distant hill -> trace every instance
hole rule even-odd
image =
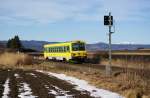
[[[112,44],[112,50],[131,50],[144,49],[148,49],[149,48],[150,50],[150,44],[145,45],[143,44]],[[92,44],[87,44],[86,48],[87,46],[87,50],[93,51],[96,50],[108,50],[108,46],[109,48],[108,44],[104,43],[100,43],[102,42],[98,43]]]
[[[149,45],[137,44],[112,44],[112,50],[134,50],[141,49],[145,49],[149,48],[150,50],[150,43]],[[59,43],[57,42],[40,41],[36,41],[34,40],[28,41],[24,40],[22,41],[21,41],[24,47],[26,48],[33,49],[38,51],[42,51],[43,49],[43,45],[46,44]],[[88,44],[86,45],[86,49],[90,51],[102,50],[106,50],[108,49],[108,45],[107,43],[99,42],[100,43]],[[4,45],[5,47],[7,42],[8,41],[0,41],[0,43]]]
[[[45,44],[49,44],[56,43],[58,42],[53,42],[41,41],[29,40],[31,41],[23,40],[21,42],[25,49],[26,48],[31,49],[39,51],[42,51],[43,49],[43,45]],[[0,41],[1,44],[2,42],[3,46],[4,44],[6,48],[6,45],[7,41]]]
[[[90,51],[99,50],[106,50],[108,48],[108,44],[100,42],[101,43],[88,44],[86,45],[86,49]]]
[[[29,41],[22,41],[23,46],[26,48],[33,49],[33,50],[42,51],[43,49],[43,45],[45,44],[49,44],[58,43],[56,42],[52,42],[42,41],[38,41],[33,40]]]
[[[0,52],[2,52],[5,48],[5,47],[4,43],[1,43],[0,41]]]
[[[0,48],[5,48],[5,44],[0,42]]]

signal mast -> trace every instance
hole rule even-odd
[[[111,29],[113,25],[113,16],[111,16],[111,12],[110,11],[108,16],[104,16],[104,25],[108,26],[109,28],[109,63],[110,64],[106,65],[105,70],[106,68],[106,75],[109,76],[111,75],[112,71],[111,67],[112,65],[112,53],[111,40],[111,34],[115,32],[110,31],[112,30]]]

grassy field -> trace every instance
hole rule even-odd
[[[115,66],[125,67],[134,68],[140,68],[144,69],[142,68],[148,69],[146,68],[150,69],[150,50],[129,50],[131,51],[127,50],[121,50],[123,51],[115,50],[117,51],[112,51],[112,65]],[[94,51],[96,52],[91,51],[89,52],[88,53],[88,58],[93,59],[93,61],[96,61],[94,62],[99,63],[103,65],[107,65],[108,63],[108,52],[106,51]]]
[[[32,57],[27,55],[23,53],[11,53],[5,52],[1,54],[0,57],[0,64],[3,65],[15,66],[18,65],[25,65],[32,64],[32,59],[33,61]]]
[[[68,75],[71,76],[77,77],[77,78],[86,80],[91,84],[96,86],[96,87],[105,89],[120,93],[128,98],[149,98],[150,96],[150,78],[149,74],[150,70],[147,70],[141,69],[137,71],[131,70],[127,68],[120,68],[114,67],[113,70],[112,75],[109,77],[105,76],[105,70],[104,66],[96,64],[71,64],[59,62],[55,62],[42,60],[34,59],[31,57],[25,54],[5,53],[3,54],[1,54],[0,58],[3,59],[3,63],[0,62],[0,67],[3,69],[8,68],[12,69],[16,69],[31,70],[29,69],[38,70],[36,69],[54,72],[59,73],[63,73]],[[26,56],[29,59],[25,59]],[[16,63],[12,63],[12,61],[14,62]],[[30,63],[27,61],[31,61]],[[20,62],[18,63],[15,62]],[[144,97],[141,96],[146,96]]]

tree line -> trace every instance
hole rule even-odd
[[[8,40],[7,44],[7,48],[15,49],[19,49],[23,48],[23,47],[19,38],[17,34],[15,37]]]
[[[6,43],[7,48],[14,50],[16,50],[22,52],[36,52],[36,50],[28,48],[25,48],[22,44],[20,39],[18,35],[15,36],[7,41],[7,45]]]

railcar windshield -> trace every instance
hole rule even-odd
[[[72,51],[84,51],[85,49],[85,44],[83,43],[73,43],[72,46]]]

